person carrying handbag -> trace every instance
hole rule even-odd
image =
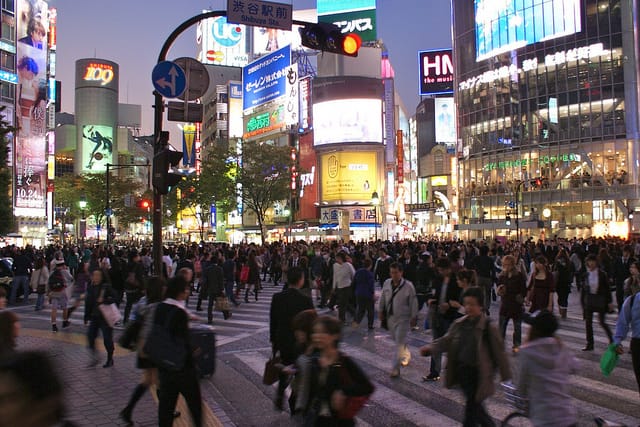
[[[85,302],[84,324],[90,324],[87,333],[88,344],[91,354],[91,359],[89,367],[95,367],[99,362],[95,343],[99,330],[102,334],[104,345],[107,352],[107,360],[102,368],[108,368],[113,366],[114,341],[113,340],[113,328],[107,322],[99,307],[101,304],[114,304],[118,297],[117,293],[106,280],[105,274],[101,269],[93,270],[91,283],[87,291]]]

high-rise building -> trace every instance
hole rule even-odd
[[[639,101],[638,18],[640,11],[636,2],[583,0],[504,1],[478,0],[453,0],[453,51],[455,59],[455,93],[458,129],[457,137],[459,214],[461,237],[506,236],[510,238],[549,238],[555,235],[566,238],[639,233],[639,216],[632,213],[640,207],[637,163],[640,153]]]

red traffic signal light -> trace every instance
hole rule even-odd
[[[329,23],[319,23],[315,24],[308,24],[298,30],[301,36],[302,45],[309,48],[342,55],[357,57],[359,49],[362,43],[361,39],[357,34],[351,33],[342,33],[340,27]]]
[[[143,200],[141,204],[144,209],[149,208],[150,204],[148,200]]]

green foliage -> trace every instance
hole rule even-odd
[[[12,135],[15,130],[4,118],[5,106],[1,106],[0,109],[0,234],[6,234],[13,231],[13,220],[12,203],[10,190],[11,186],[12,174],[11,168],[8,166],[9,146],[13,141]]]
[[[264,245],[266,237],[264,225],[266,211],[276,202],[289,199],[291,194],[290,186],[292,161],[290,154],[290,148],[286,146],[279,147],[267,144],[247,143],[242,146],[242,166],[238,171],[237,180],[242,186],[242,199],[244,207],[252,211],[256,214],[261,231],[261,238]]]

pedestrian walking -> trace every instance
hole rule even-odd
[[[494,379],[496,368],[504,382],[511,378],[510,366],[504,350],[503,343],[496,327],[484,313],[484,290],[477,287],[471,287],[464,292],[463,299],[466,315],[455,321],[446,335],[421,348],[421,352],[423,356],[448,353],[449,364],[447,368],[446,385],[449,388],[459,385],[462,389],[466,399],[463,427],[486,426],[496,426],[491,417],[486,411],[482,403],[487,398],[494,394],[495,390]]]
[[[91,282],[91,275],[88,270],[88,263],[81,263],[78,268],[74,278],[74,281],[72,295],[73,304],[68,310],[68,315],[70,319],[72,314],[78,307],[79,307],[84,300],[87,290]]]
[[[445,335],[453,321],[461,316],[457,308],[453,307],[460,299],[460,289],[457,283],[456,277],[452,270],[451,262],[447,257],[442,257],[437,259],[435,263],[436,273],[434,280],[434,287],[435,293],[433,298],[429,299],[428,303],[430,312],[432,312],[432,332],[434,340]],[[440,379],[441,363],[441,354],[437,353],[431,356],[430,367],[430,371],[428,375],[422,377],[422,381],[437,381]]]
[[[553,312],[553,299],[555,291],[555,284],[553,276],[547,266],[547,258],[539,254],[535,259],[528,286],[527,300],[530,305],[529,312],[532,313],[541,310],[547,310]]]
[[[390,376],[394,378],[399,376],[401,366],[407,366],[410,360],[411,355],[406,342],[407,335],[411,327],[415,325],[417,321],[418,304],[413,284],[409,281],[403,278],[403,265],[395,262],[390,265],[390,278],[386,280],[383,285],[379,303],[380,318],[385,320],[392,338],[396,345],[396,355],[395,355]]]
[[[355,426],[355,416],[366,400],[374,391],[374,386],[363,371],[355,361],[339,350],[338,345],[341,339],[341,322],[335,318],[330,316],[321,316],[315,322],[312,336],[313,344],[317,351],[317,356],[312,358],[310,397],[304,416],[306,426],[317,427],[350,427]],[[358,407],[350,406],[349,402],[359,403]]]
[[[136,367],[142,370],[142,376],[141,380],[134,389],[125,408],[119,414],[120,418],[127,423],[128,426],[133,426],[132,415],[136,405],[151,385],[158,383],[158,374],[155,366],[142,350],[144,343],[144,339],[149,331],[153,322],[153,318],[155,307],[162,301],[167,282],[162,278],[158,276],[154,276],[149,279],[145,288],[145,294],[136,305],[132,313],[132,322],[140,322],[140,330],[137,341],[137,354]]]
[[[626,299],[630,296],[635,294],[640,291],[640,261],[632,261],[629,268],[630,275],[625,281],[623,287],[624,298]]]
[[[116,302],[118,297],[117,293],[108,281],[106,274],[102,269],[97,269],[92,274],[91,283],[87,291],[85,302],[84,324],[89,326],[87,332],[88,345],[91,355],[91,359],[89,367],[95,367],[99,362],[95,342],[99,331],[102,335],[104,346],[107,352],[107,359],[102,368],[107,368],[112,367],[114,363],[113,358],[114,349],[113,334],[113,329],[107,322],[99,307],[101,304],[112,304]]]
[[[367,258],[364,261],[364,265],[356,271],[353,280],[355,288],[355,294],[357,307],[357,311],[352,327],[357,328],[362,320],[366,311],[368,329],[373,331],[374,313],[374,291],[375,281],[373,273],[371,270],[372,264],[371,259]]]
[[[144,271],[144,267],[142,263],[140,254],[136,249],[132,249],[129,253],[129,259],[126,268],[126,273],[124,281],[124,292],[126,296],[126,302],[123,319],[123,323],[126,324],[129,320],[130,313],[133,307],[143,295],[145,275]]]
[[[553,275],[556,289],[559,312],[562,319],[567,319],[568,302],[568,298],[571,291],[571,284],[574,275],[573,266],[566,251],[562,248],[557,255],[553,267]]]
[[[616,346],[616,350],[619,355],[624,353],[622,344],[630,329],[631,333],[631,339],[629,347],[632,359],[632,363],[639,393],[640,391],[640,292],[626,298],[624,302],[617,321],[614,339]]]
[[[252,249],[249,253],[247,264],[249,268],[249,273],[248,280],[246,285],[245,294],[245,302],[248,303],[249,301],[249,294],[252,288],[254,295],[255,301],[258,301],[258,294],[261,287],[260,273],[261,269],[257,259],[256,251]]]
[[[212,324],[213,320],[213,309],[217,298],[225,298],[224,275],[223,269],[218,264],[219,260],[216,253],[216,256],[212,257],[206,265],[206,268],[203,272],[203,278],[206,285],[208,300],[207,314],[208,324]],[[222,313],[225,320],[231,317],[231,311],[223,308]]]
[[[347,260],[346,252],[340,251],[336,256],[336,261],[333,265],[333,281],[332,285],[333,291],[336,295],[338,307],[338,315],[341,322],[346,326],[346,313],[347,313],[352,292],[351,288],[355,271],[352,265]]]
[[[46,264],[47,264],[43,257],[38,257],[35,262],[34,270],[31,277],[32,287],[37,295],[35,307],[35,311],[41,311],[44,307],[45,298],[47,291],[49,276],[50,274]]]
[[[496,276],[495,272],[494,261],[489,255],[489,248],[486,244],[479,247],[479,255],[473,258],[470,263],[470,267],[476,272],[478,286],[482,288],[485,292],[485,297],[487,312],[489,315],[489,310],[493,285]]]
[[[534,426],[557,427],[577,427],[577,411],[570,393],[570,375],[578,370],[578,362],[573,353],[555,334],[558,327],[558,321],[551,312],[544,310],[530,315],[525,315],[524,321],[531,325],[527,342],[523,345],[519,356],[520,360],[516,386],[517,394],[529,400],[529,419]]]
[[[230,302],[232,302],[236,307],[240,305],[236,298],[234,290],[236,271],[236,267],[234,259],[235,254],[232,250],[228,250],[225,255],[222,265],[224,280],[224,285],[225,293]]]
[[[154,311],[153,324],[166,328],[167,332],[176,338],[175,342],[184,347],[185,359],[182,367],[175,370],[166,369],[162,366],[158,367],[158,373],[160,388],[158,410],[158,427],[169,427],[173,424],[174,412],[179,393],[183,395],[192,417],[192,426],[202,427],[202,403],[201,392],[189,337],[189,316],[185,308],[184,303],[190,292],[190,284],[183,276],[177,275],[168,282],[164,301],[158,304]]]
[[[516,259],[511,255],[505,255],[502,259],[502,270],[497,279],[498,288],[496,293],[501,297],[499,324],[502,339],[506,341],[506,331],[509,320],[511,320],[513,325],[512,348],[512,353],[517,353],[522,342],[521,331],[521,323],[524,310],[524,306],[525,296],[527,292],[526,281],[526,277],[521,271],[516,268]]]
[[[9,302],[10,305],[16,305],[18,290],[22,290],[22,303],[26,304],[28,302],[28,298],[30,294],[30,280],[29,280],[32,268],[32,262],[25,250],[19,250],[19,251],[13,262],[12,267],[14,277],[12,281]]]
[[[586,344],[582,351],[591,351],[594,349],[593,326],[593,314],[597,312],[600,324],[609,338],[609,342],[613,341],[612,331],[606,322],[606,313],[613,309],[611,294],[609,286],[609,282],[607,274],[599,268],[598,258],[594,255],[590,255],[585,258],[586,270],[582,295],[582,299],[584,318],[586,326]]]
[[[270,310],[270,338],[273,356],[279,353],[283,365],[290,365],[294,363],[299,355],[300,349],[296,347],[296,341],[292,326],[292,319],[299,313],[306,310],[314,310],[312,299],[303,294],[300,290],[304,284],[304,272],[298,267],[291,267],[287,273],[288,287],[282,291],[273,295]],[[284,372],[280,372],[278,387],[274,404],[276,409],[282,410],[284,393],[289,384],[290,376]]]
[[[68,287],[68,281],[64,272],[65,263],[63,259],[57,259],[54,264],[55,268],[51,273],[48,280],[48,295],[51,307],[51,323],[53,332],[58,332],[57,321],[57,312],[59,309],[63,311],[63,329],[70,325],[68,318],[68,300],[66,290],[67,285]]]

